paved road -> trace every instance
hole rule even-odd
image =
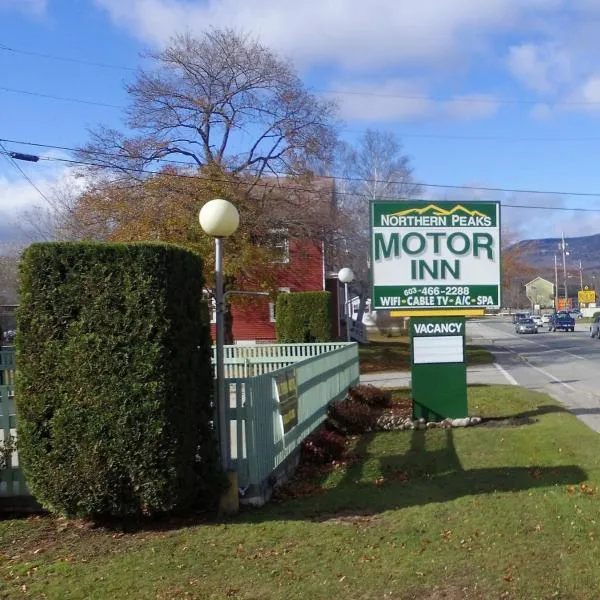
[[[543,329],[536,335],[519,335],[514,332],[514,327],[509,319],[497,319],[470,321],[467,328],[467,334],[473,343],[484,345],[495,354],[497,361],[497,368],[503,372],[507,382],[547,393],[560,401],[583,421],[596,431],[600,431],[600,340],[589,338],[589,324],[577,324],[575,332],[556,332],[550,333]]]

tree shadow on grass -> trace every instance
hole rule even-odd
[[[431,451],[425,448],[427,431],[412,431],[410,448],[406,453],[379,457],[379,476],[368,479],[368,462],[377,459],[369,453],[369,447],[375,438],[372,433],[361,437],[355,450],[361,456],[360,460],[350,466],[341,480],[335,486],[309,498],[293,500],[248,513],[245,517],[251,522],[284,519],[328,520],[338,515],[375,515],[385,511],[450,501],[466,496],[483,495],[579,484],[587,480],[587,473],[578,465],[536,466],[518,467],[514,466],[482,468],[464,470],[455,448],[453,429],[444,430],[445,445]]]

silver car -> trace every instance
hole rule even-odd
[[[590,336],[593,338],[599,338],[600,340],[600,316],[596,316],[590,326]]]
[[[541,327],[543,327],[544,323],[542,317],[537,315],[536,315],[532,317],[532,319],[538,328]]]
[[[517,334],[533,333],[538,334],[538,328],[535,322],[530,318],[524,318],[526,319],[521,319],[516,323],[516,327],[515,329]]]

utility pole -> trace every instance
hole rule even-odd
[[[579,260],[579,264],[580,280],[580,290],[583,290],[583,277],[582,262],[583,261]]]
[[[566,256],[567,254],[565,240],[564,236],[564,232],[561,233],[562,242],[561,246],[562,248],[563,268],[564,286],[564,290],[565,310],[568,310],[568,296],[567,277]]]
[[[557,256],[555,253],[554,258],[555,283],[554,297],[555,311],[558,311],[558,297],[559,293],[558,286],[558,265]]]

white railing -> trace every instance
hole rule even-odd
[[[228,345],[224,347],[225,378],[244,378],[262,375],[306,359],[347,347],[349,342],[326,342],[324,343],[300,344],[269,344],[247,345]],[[214,361],[215,347],[213,347],[213,363]]]

